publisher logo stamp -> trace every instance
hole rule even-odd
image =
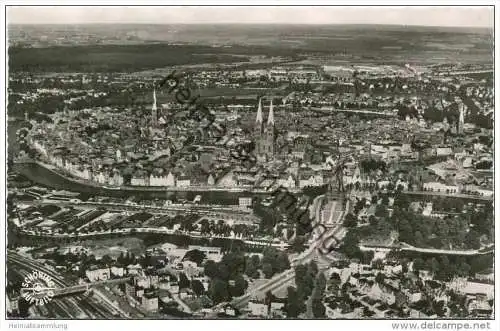
[[[21,295],[28,303],[38,305],[42,305],[46,304],[52,300],[54,293],[55,285],[51,277],[46,274],[42,272],[37,271],[33,271],[24,278],[22,285],[21,291]]]

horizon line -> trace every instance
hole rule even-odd
[[[285,25],[308,26],[388,26],[411,27],[441,28],[488,29],[494,30],[495,26],[456,25],[432,25],[410,24],[388,23],[284,23],[262,22],[199,22],[201,23],[193,22],[173,22],[169,23],[149,22],[79,22],[69,23],[65,22],[43,23],[20,23],[8,22],[6,26],[13,25],[59,25],[63,26],[64,25]]]

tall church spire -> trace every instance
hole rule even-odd
[[[274,117],[273,106],[273,102],[271,98],[271,100],[269,112],[267,124],[270,125],[274,125]]]
[[[458,106],[459,110],[459,114],[458,129],[458,134],[462,135],[463,134],[464,126],[464,119],[465,105],[463,102],[460,102]]]
[[[257,123],[261,123],[263,122],[262,109],[262,103],[260,98],[259,101],[256,120]]]
[[[156,91],[154,87],[153,97],[153,101],[152,110],[156,111],[157,109]]]
[[[155,127],[157,126],[158,118],[157,109],[156,92],[156,91],[154,87],[153,97],[152,114],[151,112],[152,122],[151,124]]]

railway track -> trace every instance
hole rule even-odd
[[[86,297],[82,295],[78,295],[73,297],[66,297],[55,299],[48,303],[43,309],[42,316],[50,318],[59,318],[57,317],[79,319],[83,318],[100,319],[108,319],[114,317],[113,314],[118,311],[115,309],[107,309],[99,302],[93,298]],[[70,286],[66,281],[62,280],[60,275],[37,262],[18,255],[12,252],[8,252],[7,257],[7,263],[16,265],[14,269],[16,273],[21,273],[23,277],[36,270],[49,275],[56,286],[62,288]]]

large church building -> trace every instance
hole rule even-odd
[[[263,118],[262,107],[262,103],[261,98],[259,101],[256,120],[254,128],[254,136],[256,156],[258,161],[265,162],[269,161],[273,159],[275,155],[276,143],[276,134],[274,118],[274,113],[272,99],[270,103],[268,119],[266,123],[264,123]]]

